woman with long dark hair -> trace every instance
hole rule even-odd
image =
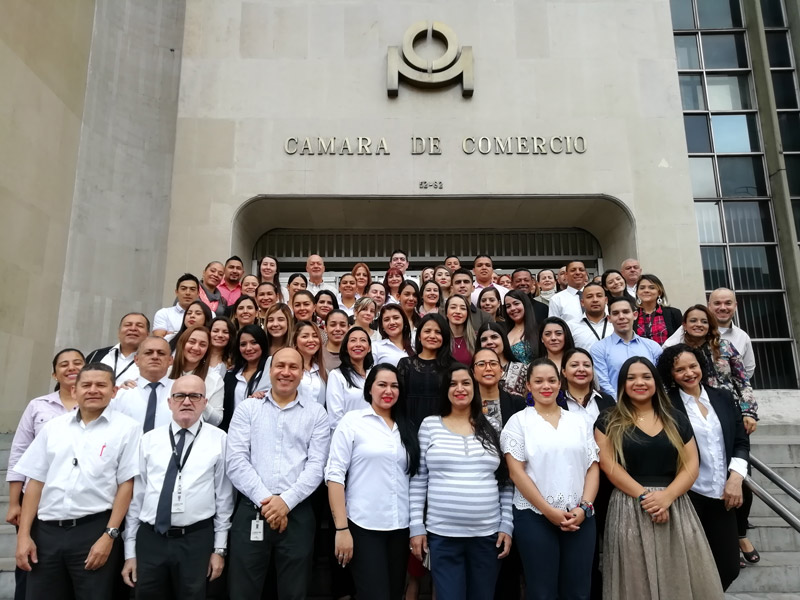
[[[234,324],[237,330],[246,325],[257,323],[258,313],[258,307],[254,298],[246,295],[241,295],[229,309],[229,317]]]
[[[315,401],[324,406],[326,401],[326,388],[328,381],[328,376],[324,363],[322,344],[322,335],[316,324],[310,321],[298,321],[294,327],[291,344],[303,356],[304,366],[302,379],[298,389],[298,395]]]
[[[439,312],[442,305],[442,291],[438,283],[432,279],[423,283],[420,290],[420,298],[421,300],[418,312],[421,316],[430,312]]]
[[[400,269],[392,267],[387,270],[384,278],[383,283],[387,290],[388,294],[385,301],[385,304],[394,303],[399,304],[399,288],[405,279],[403,273]]]
[[[477,307],[490,316],[492,321],[497,322],[503,320],[501,305],[502,303],[502,298],[497,288],[493,287],[486,287],[480,291],[477,301]]]
[[[691,425],[686,417],[673,409],[654,365],[645,357],[631,357],[623,363],[619,374],[617,405],[600,415],[595,426],[595,438],[599,446],[601,468],[614,486],[609,504],[603,553],[603,596],[620,600],[656,600],[667,594],[674,600],[712,599],[722,600],[723,592],[710,549],[701,525],[686,493],[696,481],[699,468],[698,452]]]
[[[318,291],[314,299],[314,307],[315,305],[314,315],[315,321],[322,331],[326,331],[326,320],[327,316],[331,311],[339,309],[338,299],[332,291],[323,289]]]
[[[235,409],[244,399],[252,396],[256,393],[268,390],[270,386],[269,373],[265,373],[265,366],[269,357],[269,345],[266,333],[258,325],[247,325],[238,331],[234,348],[234,365],[227,373],[224,379],[224,395],[222,420],[219,426],[226,432]]]
[[[504,325],[492,322],[488,322],[480,326],[476,335],[476,349],[491,349],[498,355],[502,369],[502,373],[499,384],[501,388],[511,394],[526,397],[528,392],[526,386],[527,368],[525,364],[518,361],[511,351]]]
[[[367,288],[372,281],[372,277],[368,265],[362,262],[359,262],[354,265],[351,272],[356,281],[356,294],[359,296],[365,296]]]
[[[693,429],[700,456],[699,475],[688,494],[704,530],[713,554],[723,589],[727,589],[740,572],[736,513],[732,509],[741,507],[743,502],[743,480],[747,477],[750,445],[742,420],[741,414],[728,391],[705,386],[706,377],[703,353],[682,343],[666,349],[659,359],[658,368],[668,389],[668,394],[674,408],[687,416]]]
[[[195,325],[199,325],[208,326],[214,317],[210,308],[205,303],[198,299],[192,302],[187,308],[184,314],[182,325],[178,332],[169,340],[169,345],[172,352],[174,352],[179,338],[185,332],[188,327]]]
[[[210,330],[209,363],[209,369],[214,370],[223,380],[227,370],[233,365],[233,358],[236,335],[236,331],[231,321],[226,317],[216,317],[211,321]]]
[[[349,329],[342,342],[339,355],[341,365],[330,374],[326,396],[326,405],[331,430],[335,429],[339,422],[346,413],[361,406],[366,377],[373,363],[371,351],[371,343],[368,333],[360,327],[355,326]]]
[[[415,352],[411,343],[412,333],[411,327],[405,314],[397,304],[389,304],[381,308],[378,319],[378,329],[382,338],[372,344],[372,351],[376,364],[386,362],[396,366],[402,358],[413,356]]]
[[[410,506],[410,529],[412,553],[420,561],[429,550],[431,555],[431,570],[437,598],[442,600],[493,597],[501,559],[510,553],[513,529],[511,510],[512,491],[500,446],[499,434],[484,414],[478,386],[466,365],[455,362],[443,373],[438,415],[425,418],[419,430],[420,462],[418,473],[411,479]]]
[[[533,307],[527,295],[517,290],[512,290],[505,295],[502,312],[506,327],[506,331],[512,354],[522,363],[529,364],[539,354],[538,325]]]
[[[350,411],[342,419],[333,434],[325,474],[335,533],[334,551],[337,562],[343,566],[350,564],[358,596],[375,600],[397,600],[402,596],[405,580],[409,533],[409,477],[417,473],[419,462],[419,445],[414,427],[405,413],[405,393],[395,367],[382,362],[371,369],[364,384],[363,397],[368,406]]]
[[[261,282],[257,288],[255,294],[256,303],[258,308],[258,315],[257,320],[258,324],[264,327],[266,322],[266,313],[269,308],[280,301],[280,288],[270,282]]]
[[[444,265],[439,265],[435,267],[434,274],[434,280],[439,284],[442,295],[442,299],[446,299],[452,292],[452,273],[450,269]]]
[[[452,294],[445,303],[444,312],[450,329],[451,337],[451,352],[453,359],[464,364],[470,364],[475,348],[475,334],[470,317],[469,301],[464,296],[457,294]]]
[[[557,317],[548,317],[540,323],[539,334],[539,346],[543,353],[546,353],[546,357],[552,361],[560,373],[562,365],[562,360],[564,353],[576,347],[569,327],[565,321]]]
[[[279,349],[290,346],[294,327],[294,317],[288,305],[281,303],[277,303],[268,308],[265,317],[264,329],[266,333],[269,344],[269,356],[272,356]]]
[[[278,261],[275,257],[267,255],[259,261],[258,274],[259,282],[268,282],[273,284],[277,290],[279,303],[288,301],[288,295],[285,289],[280,286],[280,269]]]
[[[406,280],[398,287],[398,298],[400,306],[412,327],[412,331],[416,329],[420,320],[420,316],[417,309],[420,305],[420,299],[419,288],[415,282],[410,280]]]
[[[327,313],[325,324],[325,342],[323,346],[323,361],[326,371],[329,373],[340,366],[341,362],[339,354],[344,337],[350,326],[347,314],[343,311],[339,309],[334,309]]]

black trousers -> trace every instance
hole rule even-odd
[[[743,504],[735,510],[737,524],[738,536],[740,538],[747,538],[747,525],[753,501],[753,493],[749,486],[742,484]],[[748,463],[748,475],[751,475],[751,468]]]
[[[74,598],[82,600],[107,600],[114,597],[114,586],[120,578],[122,551],[122,539],[114,540],[111,553],[103,567],[93,571],[86,570],[83,566],[91,548],[104,534],[108,519],[109,513],[101,513],[93,519],[68,528],[36,520],[33,525],[31,535],[37,547],[38,563],[34,565],[27,578],[26,596],[28,600],[70,600]]]
[[[702,525],[718,570],[723,589],[727,589],[738,576],[740,571],[739,564],[739,551],[735,510],[726,511],[723,500],[710,498],[696,493],[690,490],[688,494]]]
[[[288,528],[282,533],[273,530],[264,521],[264,541],[251,541],[251,525],[257,513],[253,504],[243,494],[235,511],[230,532],[230,552],[228,564],[228,575],[230,600],[260,600],[270,560],[274,556],[277,579],[278,600],[305,600],[311,572],[315,526],[315,520],[310,500],[303,501],[289,512]]]
[[[155,532],[152,526],[146,523],[141,523],[136,536],[137,578],[136,589],[136,600],[205,600],[207,573],[214,542],[213,521],[210,519],[198,529],[179,537],[165,537]]]
[[[399,600],[403,596],[407,563],[409,551],[409,528],[387,531],[379,531],[364,529],[349,520],[349,526],[353,541],[353,556],[350,564],[356,589],[357,597],[372,600]]]

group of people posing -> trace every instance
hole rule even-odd
[[[136,597],[261,599],[266,584],[281,600],[307,597],[315,537],[326,536],[332,551],[332,598],[354,594],[359,600],[415,599],[429,570],[437,600],[593,598],[721,598],[745,562],[758,562],[758,552],[745,536],[751,496],[742,484],[748,472],[749,440],[759,416],[749,380],[756,368],[749,336],[733,323],[737,303],[732,290],[720,289],[682,313],[670,305],[662,282],[632,259],[590,282],[583,262],[573,260],[560,271],[519,269],[499,277],[489,256],[477,256],[469,270],[455,256],[410,278],[407,253],[397,250],[381,282],[360,262],[334,286],[325,282],[323,258],[310,255],[306,274],[293,274],[283,287],[277,258],[264,256],[255,275],[247,275],[239,257],[208,264],[200,278],[186,273],[177,280],[174,304],[157,311],[153,323],[142,313],[129,313],[120,320],[117,344],[88,353],[65,348],[52,360],[56,391],[31,401],[20,420],[9,459],[10,504],[7,520],[17,526],[18,598],[128,598],[133,587]]]

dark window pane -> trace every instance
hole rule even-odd
[[[789,189],[791,196],[800,196],[800,155],[784,155]]]
[[[708,75],[707,78],[709,105],[710,110],[734,110],[749,109],[753,108],[751,97],[749,81],[749,75]]]
[[[767,195],[765,178],[761,156],[746,157],[719,157],[718,162],[722,197],[753,196],[763,196]]]
[[[724,248],[720,247],[700,247],[701,252],[705,289],[712,290],[722,287],[730,287]]]
[[[777,248],[773,246],[730,246],[730,253],[731,267],[735,289],[751,290],[770,289],[781,289],[781,280],[778,265]]]
[[[800,200],[792,200],[792,204],[796,234],[796,235],[800,240]]]
[[[791,67],[790,50],[786,33],[782,31],[780,32],[767,32],[766,37],[770,67],[774,68],[783,67]]]
[[[697,0],[697,4],[699,23],[700,28],[708,28],[715,29],[743,27],[741,11],[738,0]]]
[[[724,206],[727,236],[730,243],[748,243],[771,242],[775,241],[773,232],[772,219],[767,202],[726,202]]]
[[[752,386],[757,389],[795,389],[797,385],[797,380],[791,342],[757,342],[752,343],[757,367],[751,382]]]
[[[693,198],[700,198],[717,197],[716,186],[714,176],[713,158],[689,157],[690,168],[690,172],[693,194]]]
[[[764,25],[766,27],[781,27],[785,26],[784,18],[780,0],[761,0],[761,6]]]
[[[748,64],[744,36],[743,34],[703,34],[702,39],[704,59],[706,69],[742,68],[746,68]]]
[[[796,112],[786,113],[788,112],[779,112],[778,117],[780,128],[782,145],[785,152],[800,151],[800,113]]]
[[[670,5],[671,9],[673,29],[677,30],[684,29],[694,29],[694,16],[691,0],[670,0]]]
[[[679,75],[679,79],[682,102],[683,110],[705,110],[705,103],[703,95],[702,78],[700,75]]]
[[[697,37],[694,35],[676,35],[674,39],[677,64],[679,69],[700,69],[700,64],[697,43]]]
[[[797,95],[797,91],[795,86],[794,75],[793,71],[772,71],[772,79],[777,109],[787,109],[798,108]]]
[[[746,115],[712,115],[711,120],[713,132],[715,152],[722,153],[753,152],[760,150],[755,114]]]
[[[722,243],[723,241],[720,215],[719,212],[718,202],[694,202],[698,231],[699,241],[702,243]]]
[[[711,152],[711,146],[709,134],[708,119],[706,115],[684,115],[684,120],[688,152],[691,153],[706,153]]]
[[[783,293],[760,293],[758,294],[737,294],[738,310],[738,325],[743,329],[753,338],[783,338],[790,337],[789,331],[788,315]]]

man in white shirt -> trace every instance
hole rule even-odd
[[[492,278],[494,271],[493,262],[490,256],[486,255],[478,255],[475,259],[473,265],[473,272],[475,277],[474,290],[471,294],[470,299],[472,303],[477,306],[478,298],[481,290],[486,287],[493,287],[497,289],[500,295],[501,303],[509,290],[502,286],[495,284]]]
[[[324,408],[313,399],[300,397],[297,392],[303,373],[303,358],[294,348],[283,348],[273,355],[269,373],[272,387],[263,398],[247,398],[236,408],[228,430],[226,471],[233,485],[241,494],[231,527],[230,541],[231,555],[228,572],[230,599],[260,598],[270,557],[274,555],[277,573],[277,592],[280,600],[301,600],[306,598],[314,545],[315,520],[310,497],[322,481],[330,438],[327,415]]]
[[[730,341],[741,356],[748,378],[752,378],[756,368],[755,356],[750,336],[732,321],[738,305],[734,291],[727,288],[718,288],[710,294],[707,306],[717,319],[719,333],[721,338]],[[684,330],[682,325],[664,342],[663,346],[667,347],[683,342]]]
[[[632,298],[636,298],[636,286],[640,277],[642,274],[642,269],[638,260],[634,258],[628,258],[621,264],[621,271],[626,282],[626,287],[628,292]]]
[[[153,335],[162,337],[173,336],[179,331],[182,326],[185,313],[190,304],[199,297],[199,279],[191,273],[184,273],[177,281],[175,290],[176,302],[171,306],[159,309],[154,316],[153,325]]]
[[[604,288],[599,284],[591,282],[584,286],[581,301],[584,313],[582,318],[568,322],[573,338],[576,347],[582,348],[588,351],[597,342],[611,335],[614,330],[606,315],[607,297]]]
[[[136,379],[138,372],[134,361],[135,355],[141,342],[148,336],[150,329],[150,321],[143,313],[132,312],[124,315],[120,321],[118,332],[118,344],[110,347],[100,348],[89,353],[86,358],[86,363],[99,362],[112,368],[115,375],[115,385],[120,385],[127,380]]]
[[[334,285],[323,281],[323,277],[325,272],[325,263],[321,256],[316,254],[312,254],[307,258],[306,269],[308,277],[308,281],[306,289],[315,295],[321,290],[328,290],[337,295],[338,291]]]
[[[167,372],[172,363],[171,349],[165,339],[151,335],[142,342],[136,357],[136,363],[140,374],[136,381],[135,387],[120,390],[111,404],[111,408],[129,416],[141,424],[143,433],[169,423],[172,417],[168,402],[174,380],[167,378]]]
[[[583,314],[583,309],[580,302],[581,296],[581,291],[587,280],[587,274],[584,264],[580,261],[572,261],[567,264],[566,268],[567,288],[552,297],[549,304],[549,316],[561,318],[566,321],[582,319]]]
[[[55,418],[48,422],[15,466],[15,471],[30,478],[23,501],[17,541],[16,560],[18,568],[30,572],[27,578],[27,598],[57,600],[72,598],[84,600],[107,600],[113,597],[114,584],[118,581],[122,546],[118,539],[120,525],[129,505],[133,489],[133,479],[139,472],[138,462],[139,426],[131,419],[107,408],[116,390],[113,371],[107,365],[91,363],[84,366],[79,374],[73,394],[79,409]]]
[[[207,402],[204,381],[195,375],[187,375],[175,380],[169,400],[172,422],[142,436],[139,456],[140,472],[134,483],[134,495],[126,520],[126,529],[123,534],[125,558],[122,574],[126,584],[136,588],[137,597],[169,597],[187,600],[206,600],[206,579],[213,581],[221,575],[227,553],[227,538],[233,506],[233,488],[225,473],[226,433],[200,419]]]

